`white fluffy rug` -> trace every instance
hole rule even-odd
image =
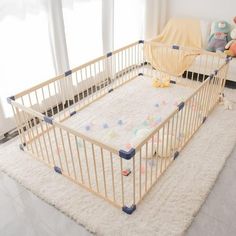
[[[84,226],[90,231],[100,235],[165,235],[179,235],[183,234],[191,223],[215,182],[227,158],[230,154],[236,142],[236,104],[234,104],[234,110],[226,110],[221,106],[217,107],[170,168],[166,172],[152,190],[138,207],[136,211],[130,216],[115,208],[101,199],[86,191],[32,158],[24,152],[20,151],[16,140],[12,140],[5,144],[0,146],[0,169],[17,180],[33,192],[38,196],[54,206]],[[226,94],[228,98],[236,103],[236,91],[227,89]]]

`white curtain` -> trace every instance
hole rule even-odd
[[[0,44],[0,66],[1,70],[0,81],[0,133],[1,134],[14,127],[14,123],[12,117],[11,107],[6,103],[6,97],[10,96],[51,77],[55,76],[55,73],[51,51],[50,41],[48,35],[48,17],[46,0],[0,0],[0,29],[1,33]]]
[[[138,41],[139,39],[143,39],[144,35],[144,27],[145,5],[146,0],[114,0],[114,46],[115,48],[119,48],[135,41]]]
[[[0,0],[0,28],[1,32],[0,47],[0,66],[1,70],[0,83],[0,135],[15,126],[12,117],[11,108],[6,102],[6,97],[13,95],[16,93],[56,75],[63,73],[67,70],[110,51],[143,38],[147,39],[156,36],[160,31],[166,21],[167,0]]]
[[[102,0],[102,32],[103,50],[103,54],[113,51],[114,47],[114,0]]]
[[[159,34],[163,29],[166,23],[167,19],[167,14],[168,0],[146,0],[145,3],[145,11],[144,30],[144,39],[149,39],[153,38]]]
[[[67,45],[70,62],[70,67],[72,68],[77,66],[103,54],[102,41],[102,0],[63,0],[62,3],[63,12],[65,29]]]
[[[62,74],[70,68],[69,63],[67,47],[64,25],[64,24],[61,0],[48,0],[47,4],[48,10],[48,20],[49,32],[51,47],[53,57],[54,67],[56,71],[56,74]]]

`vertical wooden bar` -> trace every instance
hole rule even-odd
[[[145,194],[147,191],[147,167],[148,153],[148,142],[146,142],[145,146],[146,144],[146,151],[145,166]]]
[[[113,161],[112,153],[110,151],[110,158],[111,166],[112,180],[112,185],[113,199],[114,203],[116,201],[115,190],[114,176],[114,172]]]
[[[142,186],[141,188],[142,182],[141,183],[142,180],[141,173],[142,175],[141,171],[142,173],[142,148],[140,148],[139,163],[140,163],[139,166],[139,198],[141,201],[142,193]]]
[[[123,207],[125,205],[124,202],[124,185],[122,172],[123,168],[123,160],[124,159],[120,158],[120,169],[121,183],[121,189],[122,203]]]
[[[62,129],[60,127],[59,131],[60,129],[60,134],[63,150],[63,151],[65,159],[66,166],[68,175],[70,176],[70,170],[68,164],[66,151],[65,147],[64,138],[62,133]]]
[[[92,148],[92,153],[93,159],[94,169],[95,175],[96,187],[98,193],[99,191],[98,181],[97,174],[97,170],[95,157],[94,144],[91,144]]]
[[[104,149],[100,148],[102,163],[102,167],[103,175],[104,189],[105,193],[105,197],[107,197],[107,193],[106,182],[106,177],[105,173],[104,160],[103,150]]]
[[[68,131],[67,132],[67,137],[69,146],[69,150],[71,158],[72,167],[74,174],[75,179],[77,179],[77,177],[75,167],[73,155],[71,144],[70,135]]]
[[[86,146],[85,140],[83,140],[84,150],[85,157],[87,170],[88,178],[89,186],[91,189],[91,184],[90,171],[88,163],[87,151]]]
[[[80,170],[80,175],[82,184],[84,184],[83,173],[81,160],[79,148],[78,143],[78,139],[75,135],[75,138],[76,148],[78,161]]]
[[[135,156],[131,159],[133,159],[133,204],[135,204],[135,196],[136,198],[135,194],[136,195],[135,180]]]

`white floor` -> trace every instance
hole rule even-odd
[[[9,236],[21,235],[28,236],[49,236],[69,235],[68,236],[78,235],[82,236],[91,234],[82,227],[51,206],[47,204],[3,173],[0,172],[0,235]],[[236,226],[235,222],[236,216],[236,185],[235,181],[236,177],[236,147],[231,155],[226,164],[215,185],[205,203],[196,217],[186,234],[188,236],[197,236],[201,235],[208,236],[212,235],[217,236],[228,235],[226,236],[236,235]]]

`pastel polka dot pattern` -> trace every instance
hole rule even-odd
[[[86,131],[89,131],[90,130],[90,126],[88,125],[86,126],[85,127]]]
[[[118,125],[123,125],[123,121],[122,120],[118,120]]]
[[[104,123],[103,126],[104,130],[105,129],[109,128],[108,124],[106,123]]]

